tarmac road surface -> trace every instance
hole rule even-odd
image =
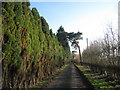
[[[52,80],[54,81],[50,81],[52,82],[48,84],[47,88],[88,88],[86,84],[85,86],[85,82],[84,84],[82,75],[80,75],[79,71],[77,69],[74,65],[75,64],[72,64],[70,65],[63,70],[57,77],[54,77],[56,78]]]

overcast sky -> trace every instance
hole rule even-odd
[[[58,29],[61,25],[64,27],[65,31],[70,32],[77,32],[79,31],[83,33],[83,40],[80,41],[81,50],[85,49],[86,47],[86,38],[90,39],[89,40],[89,42],[95,40],[102,38],[104,34],[106,28],[106,24],[112,23],[117,29],[118,11],[118,2],[114,1],[111,2],[31,2],[31,8],[36,7],[39,12],[41,16],[45,17],[45,18],[48,23],[50,28],[52,28],[54,33],[56,33]]]

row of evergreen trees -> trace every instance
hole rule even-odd
[[[67,44],[64,47],[64,43],[59,43],[61,42],[57,40],[59,39],[52,31],[52,29],[49,29],[49,25],[48,24],[44,18],[40,16],[36,8],[32,8],[32,11],[30,8],[30,2],[6,2],[2,3],[2,40],[3,38],[2,47],[2,53],[3,73],[2,71],[3,77],[3,87],[10,87],[14,88],[19,87],[29,87],[34,84],[35,84],[51,75],[55,72],[56,68],[59,68],[70,60],[70,49],[68,44]],[[67,40],[64,42],[68,43]]]

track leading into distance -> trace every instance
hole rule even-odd
[[[88,82],[82,73],[80,73],[82,72],[77,69],[79,68],[75,68],[77,67],[73,64],[72,64],[67,67],[54,79],[53,80],[52,82],[48,84],[47,88],[93,88],[90,84],[88,85],[89,80]]]

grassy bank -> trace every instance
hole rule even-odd
[[[69,64],[67,64],[65,65],[60,68],[55,71],[57,72],[54,72],[54,74],[50,76],[48,77],[50,78],[46,78],[37,84],[31,87],[34,88],[43,88],[47,87],[47,86],[58,74],[66,68]]]
[[[85,66],[76,65],[83,73],[86,77],[87,79],[88,77],[88,79],[92,85],[93,85],[96,90],[103,88],[107,88],[105,89],[109,88],[108,89],[112,88],[115,89],[119,88],[120,90],[120,81],[118,81],[118,80],[113,78],[110,76],[106,76],[105,74],[101,74],[96,72],[96,73],[90,70],[89,67]]]

